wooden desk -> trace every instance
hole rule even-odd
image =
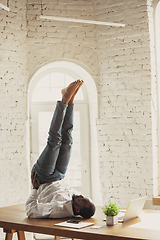
[[[89,227],[81,229],[74,229],[55,226],[53,224],[64,221],[64,219],[55,219],[57,220],[49,219],[31,219],[27,218],[25,213],[24,204],[19,205],[11,206],[8,207],[0,208],[0,227],[4,229],[7,233],[6,236],[6,240],[11,240],[12,236],[13,230],[16,230],[18,234],[19,240],[25,240],[24,231],[29,232],[45,234],[60,236],[71,238],[90,240],[123,240],[121,239],[130,240],[146,239],[151,240],[160,240],[160,211],[156,211],[150,210],[145,211],[137,218],[129,221],[125,223],[119,223],[114,226],[106,226],[106,224],[103,220],[104,215],[103,214],[101,208],[97,208],[94,218],[89,219],[84,221],[92,222],[96,225],[100,225],[104,227],[97,229],[93,229]]]

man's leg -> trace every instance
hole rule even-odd
[[[62,173],[61,178],[64,178],[69,162],[71,154],[72,142],[73,144],[72,135],[73,126],[74,108],[74,103],[73,105],[75,95],[76,95],[80,87],[82,86],[83,82],[83,81],[78,80],[79,82],[79,86],[76,90],[69,102],[68,105],[62,128],[62,144],[60,150],[59,155],[57,160],[55,169]]]
[[[55,169],[62,173],[61,179],[62,178],[64,178],[65,174],[66,171],[68,166],[71,154],[71,150],[73,141],[72,138],[73,122],[74,108],[74,104],[70,103],[69,103],[67,108],[65,117],[62,129],[62,144],[60,150],[59,155],[57,160]]]
[[[67,105],[64,104],[60,102],[57,102],[57,103],[52,120],[51,122],[47,144],[33,168],[37,174],[37,176],[41,183],[45,182],[49,182],[52,175],[55,169],[56,162],[59,154],[60,146],[61,148],[62,136],[62,127],[64,119],[66,112]]]
[[[46,147],[45,148],[36,163],[33,167],[33,169],[37,175],[38,180],[42,183],[48,182],[55,181],[61,178],[61,173],[55,169],[56,164],[59,154],[62,143],[62,128],[67,108],[67,105],[78,86],[80,84],[76,81],[68,86],[66,93],[62,99],[62,101],[57,102],[57,105],[54,113],[49,132],[49,135]]]

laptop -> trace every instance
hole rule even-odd
[[[146,201],[147,197],[146,195],[145,197],[143,197],[136,199],[130,201],[126,210],[121,210],[118,215],[118,222],[124,222],[134,218],[138,217],[142,210]]]

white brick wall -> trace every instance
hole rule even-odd
[[[151,58],[150,51],[149,21],[146,1],[127,1],[124,3],[117,1],[112,1],[111,6],[109,1],[100,1],[95,4],[97,17],[96,20],[108,20],[108,16],[111,22],[125,20],[126,28],[113,28],[97,27],[97,31],[96,35],[98,48],[100,69],[99,92],[99,143],[101,171],[101,178],[103,197],[103,201],[105,202],[111,199],[117,201],[122,206],[126,207],[129,199],[145,195],[148,195],[147,207],[152,207],[151,201],[153,194],[153,162],[152,139],[151,97],[152,89]],[[150,20],[153,20],[153,16],[150,15]],[[154,29],[152,25],[150,29]]]
[[[26,100],[27,88],[27,82],[26,65],[27,59],[25,43],[26,29],[26,18],[25,20],[26,12],[25,1],[13,1],[10,1],[11,12],[0,9],[0,61],[0,138],[0,150],[1,154],[0,161],[0,207],[20,203],[25,201],[28,190],[28,179],[26,155],[26,122],[27,114],[26,110],[27,104]],[[3,239],[2,229],[0,232],[0,239]]]
[[[0,186],[1,195],[0,200],[0,206],[4,206],[24,202],[28,195],[29,176],[27,163],[29,159],[26,146],[27,138],[27,94],[30,76],[44,63],[60,59],[73,61],[89,70],[96,84],[98,92],[99,107],[98,111],[99,117],[98,121],[99,159],[101,184],[104,203],[111,199],[115,200],[121,206],[126,207],[129,199],[148,194],[148,200],[146,206],[152,208],[151,202],[153,194],[157,191],[156,180],[153,174],[153,162],[157,165],[157,140],[156,119],[157,115],[155,65],[154,58],[153,15],[152,1],[142,0],[131,0],[127,1],[109,0],[80,1],[68,0],[43,0],[43,14],[59,16],[115,22],[125,22],[126,28],[107,27],[83,24],[58,22],[38,19],[41,12],[39,0],[19,1],[12,0],[10,3],[11,13],[0,9],[0,80],[0,109],[1,113],[0,120],[0,147],[1,151]]]
[[[24,193],[21,194],[22,188],[27,189],[24,182],[28,180],[24,170],[27,166],[26,159],[26,100],[27,88],[26,84],[27,80],[26,71],[26,54],[25,41],[26,31],[25,10],[25,4],[19,1],[16,12],[6,12],[5,10],[0,9],[1,41],[0,53],[1,58],[0,65],[0,73],[1,83],[0,94],[1,98],[0,101],[1,105],[0,109],[1,113],[0,124],[1,137],[0,138],[1,153],[0,184],[1,195],[0,200],[0,206],[8,205],[16,203],[18,201],[24,201]],[[13,1],[11,5],[14,11],[17,1]],[[13,2],[14,2],[15,6],[12,6]]]

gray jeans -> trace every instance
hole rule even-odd
[[[67,105],[63,104],[62,102],[58,101],[54,112],[49,131],[49,134],[46,147],[44,149],[36,163],[34,165],[32,169],[33,170],[37,173],[37,178],[40,182],[41,183],[45,183],[55,181],[59,179],[63,179],[65,175],[69,162],[71,154],[71,149],[73,141],[72,138],[73,122],[74,108],[74,104],[70,103]]]

